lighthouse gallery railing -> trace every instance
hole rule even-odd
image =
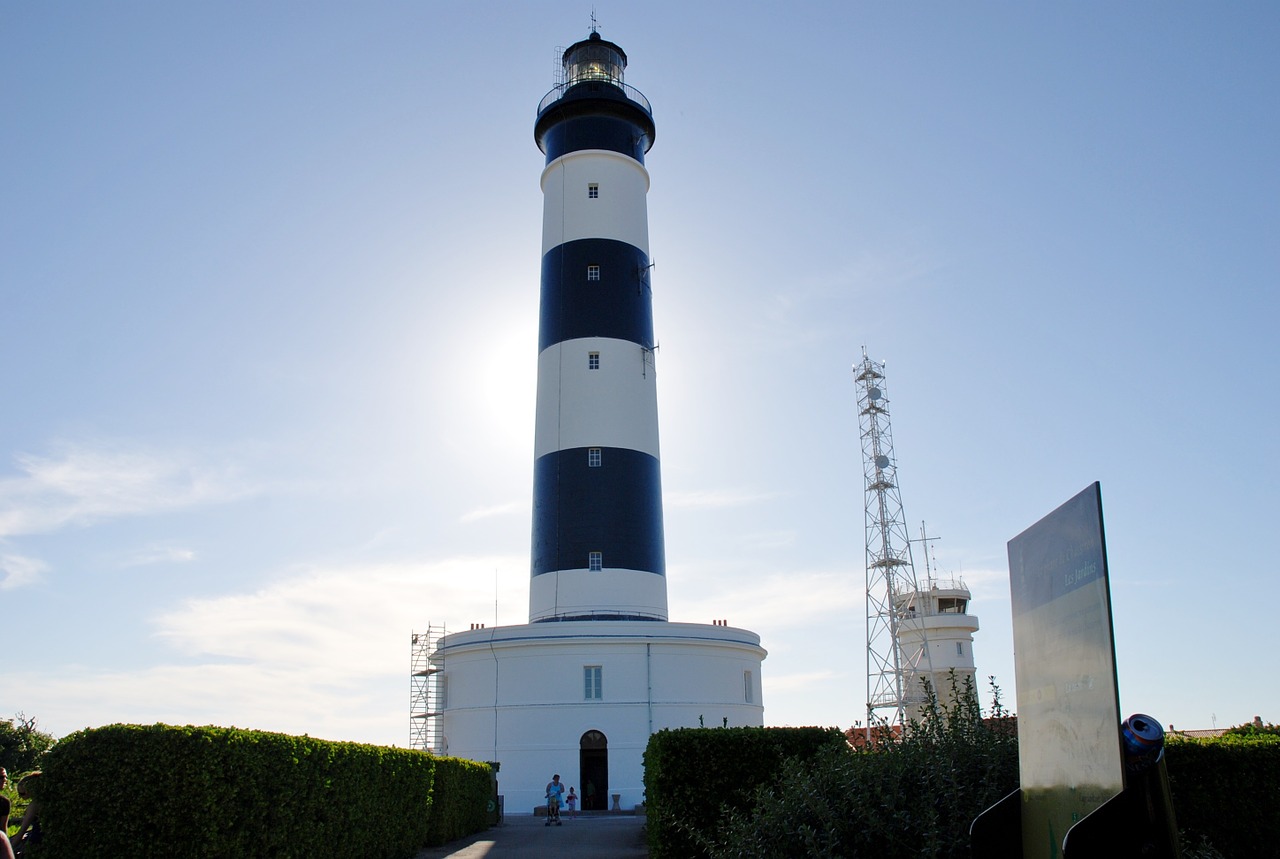
[[[539,104],[537,111],[539,116],[552,104],[565,95],[566,91],[583,84],[604,84],[622,91],[626,98],[643,108],[645,112],[652,116],[652,110],[648,99],[637,89],[629,85],[612,81],[584,81],[580,80],[558,85],[546,94]]]

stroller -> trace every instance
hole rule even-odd
[[[547,820],[544,826],[551,826],[553,822],[558,826],[562,824],[560,817],[560,800],[558,794],[548,793],[547,799],[548,813]]]

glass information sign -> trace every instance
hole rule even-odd
[[[1023,845],[1024,859],[1052,859],[1061,855],[1061,844],[1069,827],[1124,789],[1124,770],[1119,730],[1120,720],[1100,487],[1096,482],[1008,543],[1016,674]]]

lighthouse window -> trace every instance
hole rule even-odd
[[[589,700],[598,700],[602,699],[602,666],[594,665],[584,666],[584,699]]]
[[[744,699],[746,703],[753,703],[753,676],[751,671],[744,671]]]
[[[960,642],[956,642],[956,651],[958,656],[963,656],[964,653],[963,648],[963,644]]]
[[[588,183],[588,197],[591,199],[597,199],[599,196],[599,183]]]
[[[588,265],[587,270],[587,281],[600,281],[600,265]]]
[[[601,467],[601,448],[589,448],[588,453],[588,461],[589,467]]]
[[[600,367],[600,352],[589,352],[588,363],[589,370],[598,370]]]
[[[589,571],[602,571],[602,552],[589,552]]]

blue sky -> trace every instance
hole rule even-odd
[[[659,133],[648,161],[671,619],[729,622],[763,635],[766,722],[849,726],[865,714],[863,499],[852,365],[863,350],[885,362],[906,520],[928,523],[940,572],[962,576],[973,589],[978,670],[1014,692],[1005,542],[1096,479],[1103,484],[1122,706],[1186,728],[1280,719],[1280,696],[1265,608],[1273,587],[1280,413],[1273,334],[1280,266],[1279,10],[1267,3],[647,4],[596,6],[602,33],[629,53],[628,79],[652,101]],[[408,742],[408,635],[427,626],[526,621],[542,161],[531,137],[535,108],[554,80],[555,49],[587,35],[590,10],[559,3],[48,3],[0,6],[0,617],[10,654],[0,673],[0,718],[23,710],[56,735],[112,721],[215,723],[398,745]]]

